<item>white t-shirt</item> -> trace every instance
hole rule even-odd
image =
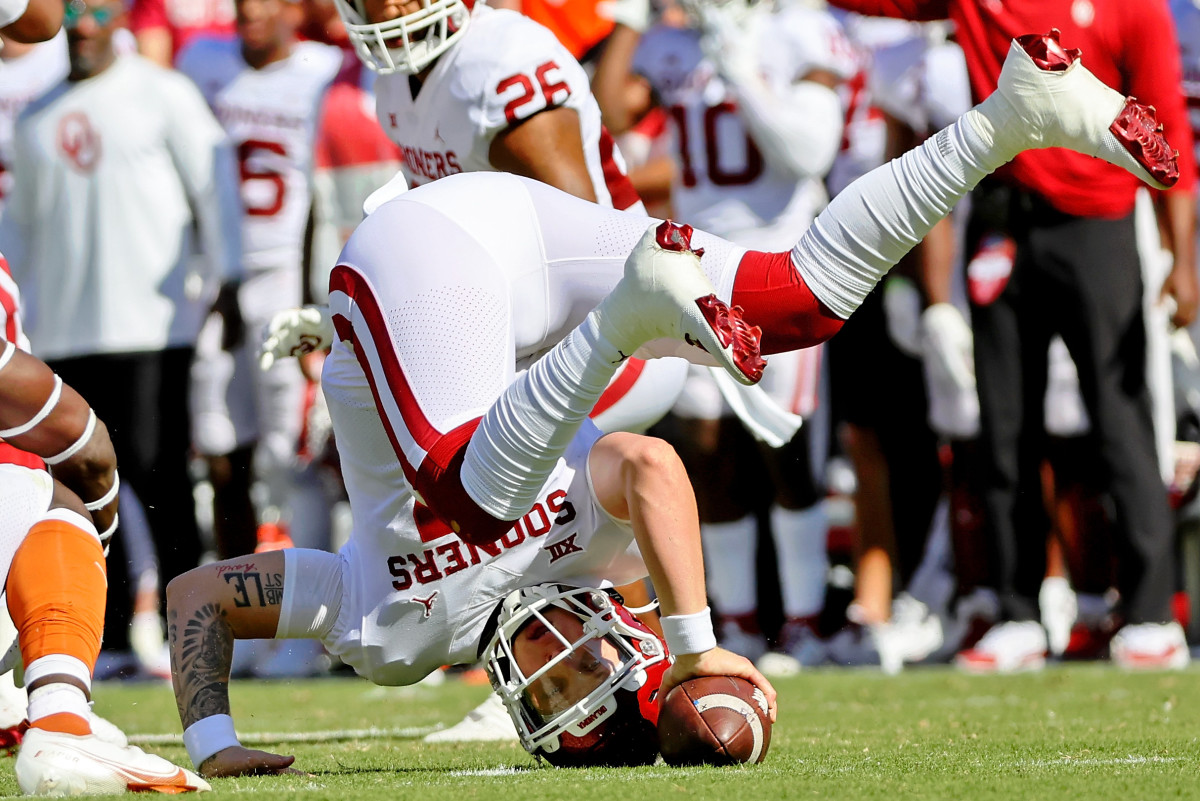
[[[192,41],[179,57],[177,67],[199,86],[228,135],[238,160],[243,216],[243,258],[247,271],[300,268],[302,248],[311,202],[314,147],[321,100],[343,61],[339,48],[312,42],[297,43],[289,57],[258,70],[245,64],[238,39],[204,37]]]
[[[403,169],[411,187],[420,185],[452,173],[495,170],[488,157],[492,140],[498,132],[547,108],[566,107],[578,112],[585,156],[599,204],[618,208],[643,210],[625,176],[625,162],[603,125],[584,69],[547,29],[519,13],[476,5],[464,36],[438,60],[414,99],[407,75],[380,76],[375,85],[377,116],[385,132],[403,150]]]
[[[217,281],[241,274],[233,166],[224,133],[193,84],[180,74],[159,67],[138,56],[128,54],[93,79],[61,83],[27,107],[18,120],[14,138],[13,189],[0,230],[0,244],[23,291],[26,329],[36,353],[46,360],[93,354],[157,350],[193,344]],[[191,275],[193,212],[201,235],[208,273]]]
[[[4,200],[11,190],[12,182],[9,166],[12,162],[12,144],[15,121],[20,112],[34,99],[65,78],[69,69],[65,32],[60,31],[52,40],[35,45],[27,52],[15,58],[0,58],[0,214]],[[4,51],[0,51],[0,57],[4,56]]]

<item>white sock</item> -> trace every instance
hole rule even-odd
[[[707,590],[720,615],[731,616],[748,614],[757,608],[757,588],[755,564],[756,554],[757,522],[753,515],[749,515],[736,521],[725,523],[705,523],[700,526],[705,557]]]
[[[818,503],[804,510],[791,510],[775,505],[770,510],[772,532],[776,550],[784,614],[790,618],[810,617],[820,613],[824,606],[829,561],[827,553],[828,520],[822,504]]]
[[[849,318],[880,279],[934,227],[981,179],[1014,157],[1021,147],[1010,140],[998,145],[993,123],[976,107],[917,148],[859,178],[834,198],[791,251],[792,261],[815,296],[840,317]]]
[[[621,360],[616,348],[600,334],[595,312],[590,313],[586,319],[518,378],[487,411],[468,445],[461,471],[462,486],[480,508],[500,520],[515,520],[530,510],[553,468],[613,376]]]
[[[64,713],[74,714],[85,721],[89,720],[90,707],[84,691],[73,685],[57,682],[44,685],[29,693],[28,718],[31,724],[42,718],[55,714]]]

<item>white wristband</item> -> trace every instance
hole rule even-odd
[[[666,642],[671,653],[676,655],[701,653],[716,647],[716,639],[712,624],[710,609],[706,606],[702,611],[693,614],[664,616],[660,620]]]
[[[232,717],[226,714],[219,714],[204,718],[194,723],[185,730],[183,736],[184,745],[195,767],[199,769],[203,762],[213,755],[226,748],[240,745],[235,732]]]

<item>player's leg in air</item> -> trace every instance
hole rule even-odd
[[[465,537],[483,542],[497,539],[525,512],[619,361],[649,343],[655,354],[662,338],[685,343],[667,353],[696,357],[703,348],[741,382],[755,382],[762,369],[755,327],[762,327],[762,353],[775,353],[813,345],[832,336],[886,272],[982,179],[1024,150],[1060,146],[1105,158],[1159,188],[1175,182],[1175,160],[1150,111],[1100,83],[1053,33],[1015,39],[995,93],[918,148],[862,177],[833,200],[789,253],[746,253],[739,261],[706,258],[699,266],[709,274],[696,276],[697,259],[683,226],[666,226],[646,234],[626,260],[625,276],[599,305],[511,384],[497,375],[492,398],[439,416],[438,422],[457,421],[444,431],[431,424],[425,407],[411,423],[398,421],[414,404],[402,363],[383,363],[388,351],[402,346],[374,295],[374,283],[388,280],[378,268],[368,276],[347,263],[334,270],[330,303],[337,335],[326,329],[324,345],[336,338],[351,344],[391,423],[408,427],[402,438],[392,440],[413,484],[433,513]],[[387,202],[361,225],[346,251],[364,261],[396,263],[396,246],[380,228]],[[605,247],[601,231],[590,231],[556,218],[597,251]],[[479,349],[487,317],[479,313],[462,340]],[[511,316],[509,286],[491,290],[500,316]],[[439,188],[447,193],[470,182],[497,179],[466,175]],[[512,358],[510,338],[494,344],[498,361]],[[414,313],[415,332],[423,332],[438,321]],[[541,232],[548,242],[565,236],[543,224]],[[707,247],[717,248],[722,241],[696,232]],[[538,258],[535,252],[507,254],[510,259]],[[715,286],[731,300],[708,299]],[[426,189],[422,198],[439,198],[438,190]],[[461,299],[448,310],[463,314]]]
[[[103,544],[115,527],[118,485],[115,456],[105,428],[83,399],[41,362],[0,339],[0,471],[4,473],[0,486],[0,569],[6,577],[7,607],[17,630],[20,654],[25,666],[29,725],[16,762],[17,782],[26,794],[71,794],[150,790],[173,792],[210,789],[203,779],[128,744],[118,730],[94,717],[90,710],[92,672],[100,647],[107,587]]]

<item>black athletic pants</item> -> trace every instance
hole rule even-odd
[[[987,230],[1006,230],[1017,242],[1015,264],[1007,287],[991,305],[971,307],[982,421],[982,450],[985,520],[994,548],[1001,601],[1008,619],[1038,619],[1037,597],[1044,574],[1048,525],[1038,470],[1047,450],[1044,417],[1048,346],[1053,334],[1061,334],[1075,363],[1104,482],[1115,508],[1119,590],[1129,623],[1169,621],[1173,585],[1173,520],[1158,466],[1145,376],[1146,344],[1142,307],[1143,289],[1132,215],[1120,219],[1078,218],[1059,212],[1037,196],[987,183],[979,189],[968,237],[968,254]]]
[[[189,372],[193,354],[192,348],[172,348],[161,351],[94,355],[49,362],[51,367],[87,400],[109,429],[117,457],[121,485],[133,487],[145,510],[160,567],[160,596],[170,579],[198,565],[202,552],[188,467],[191,431],[188,403]],[[119,527],[109,551],[108,590],[104,643],[105,649],[124,650],[128,648],[128,626],[131,614],[131,588]]]

